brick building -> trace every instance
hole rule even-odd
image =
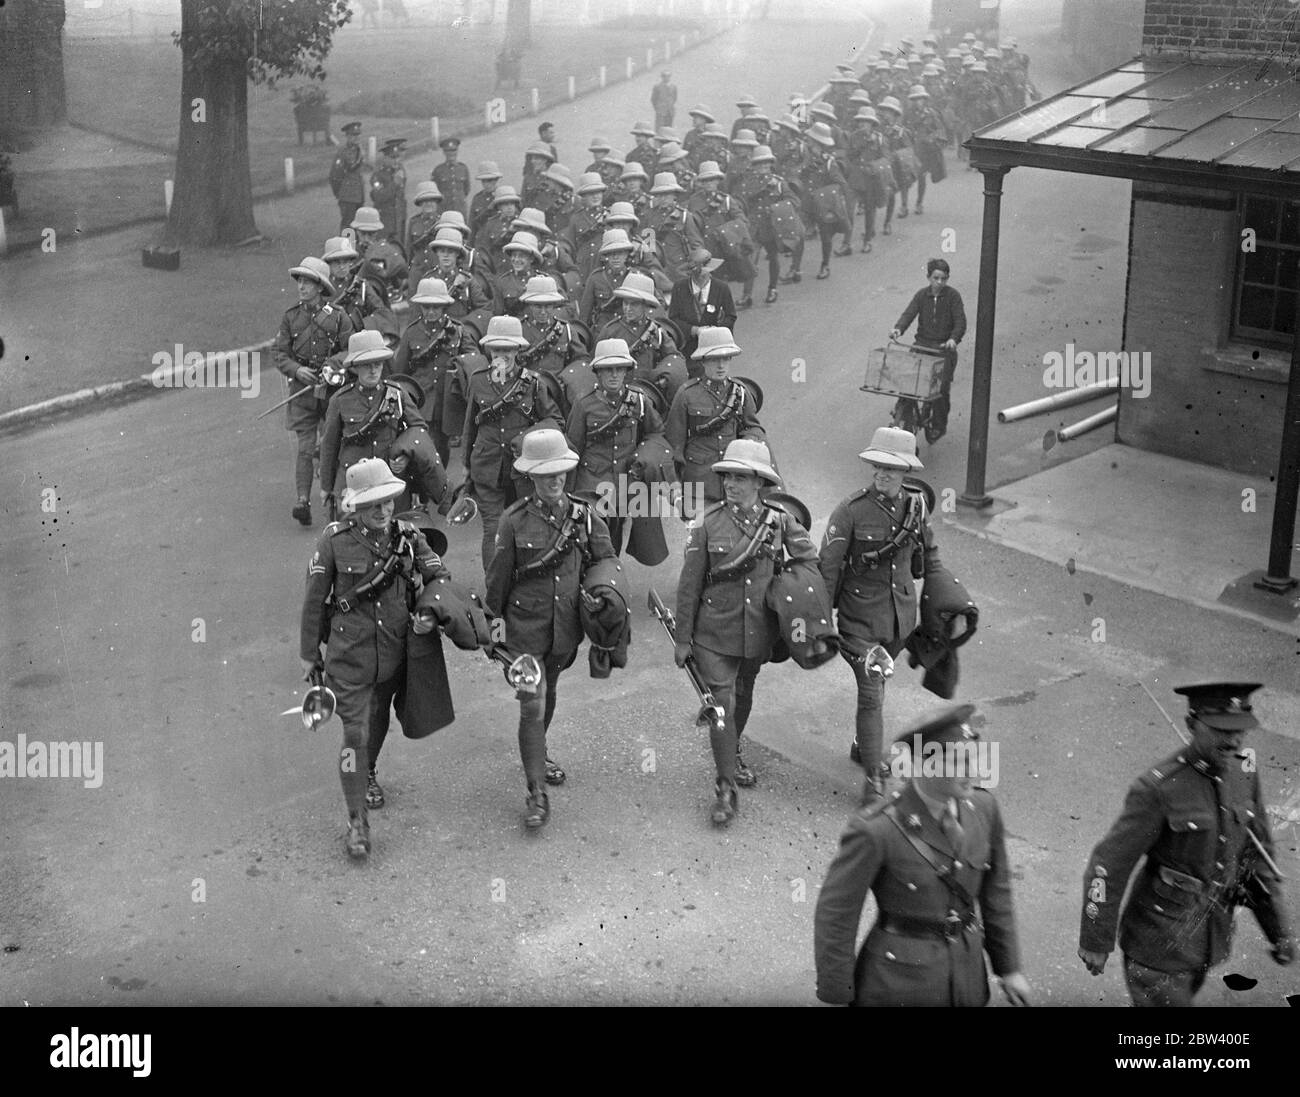
[[[977,133],[970,141],[972,163],[985,174],[985,223],[980,284],[981,312],[992,317],[997,284],[996,239],[1003,176],[1018,166],[1132,179],[1129,254],[1122,350],[1151,354],[1152,384],[1145,399],[1121,387],[1114,439],[1121,443],[1258,476],[1277,475],[1278,490],[1268,573],[1273,578],[1288,577],[1300,467],[1300,375],[1296,317],[1300,286],[1300,85],[1292,71],[1300,53],[1300,7],[1261,0],[1146,0],[1141,55]],[[992,372],[992,332],[976,330],[976,390],[971,429],[987,430],[987,387],[980,374]],[[979,503],[983,492],[983,459],[973,438],[967,501]]]

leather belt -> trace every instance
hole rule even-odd
[[[943,921],[914,918],[897,914],[882,913],[877,924],[881,929],[904,936],[915,937],[936,937],[949,940],[957,938],[963,930],[972,931],[982,931],[982,926],[977,917],[972,914],[966,920],[955,912],[950,912],[949,918]]]

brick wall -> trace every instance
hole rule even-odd
[[[1230,195],[1171,187],[1138,189],[1135,185],[1130,234],[1130,272],[1126,299],[1125,350],[1151,352],[1151,394],[1142,400],[1121,392],[1117,440],[1146,449],[1254,475],[1273,475],[1281,442],[1285,386],[1270,380],[1237,376],[1209,368],[1217,359],[1206,351],[1227,345],[1239,230],[1236,208],[1204,208],[1230,204]],[[1240,353],[1249,358],[1250,348],[1243,346]]]
[[[1144,0],[1063,0],[1061,38],[1068,46],[1073,57],[1090,72],[1100,72],[1124,63],[1142,52]]]
[[[1143,33],[1143,53],[1150,54],[1168,52],[1187,54],[1264,56],[1274,54],[1280,49],[1285,58],[1300,54],[1300,8],[1281,0],[1147,0]]]

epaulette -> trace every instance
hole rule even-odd
[[[860,489],[849,496],[847,501],[852,502],[866,497],[872,489],[870,486]]]
[[[325,526],[322,532],[323,536],[327,536],[331,537],[352,528],[353,522],[349,519],[341,519],[330,523]]]
[[[714,502],[708,505],[701,514],[701,516],[718,512],[726,506],[725,500]]]
[[[504,514],[512,514],[523,509],[526,506],[528,499],[527,495],[523,498],[517,500],[505,509]]]
[[[1182,752],[1176,755],[1166,759],[1149,769],[1143,776],[1153,784],[1159,784],[1173,776],[1182,769],[1192,765]]]

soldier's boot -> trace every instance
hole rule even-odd
[[[360,859],[368,856],[371,846],[367,809],[363,808],[358,812],[351,814],[346,842],[347,853],[353,858]]]
[[[768,305],[776,302],[778,298],[778,292],[774,286],[769,286],[766,296],[765,301]]]
[[[553,786],[559,786],[564,784],[567,776],[565,771],[555,762],[547,758],[545,764],[546,767],[545,778],[546,783]]]
[[[735,784],[740,787],[750,788],[756,785],[756,777],[753,771],[744,761],[738,747],[736,758],[736,769]]]
[[[801,282],[802,276],[797,266],[792,266],[788,275],[780,278],[780,284],[792,284]]]
[[[859,741],[855,738],[852,743],[849,752],[850,761],[858,765],[862,765],[862,761]]]
[[[384,791],[377,781],[375,769],[371,768],[368,772],[367,779],[367,788],[365,800],[368,809],[382,808],[385,803]]]
[[[299,498],[298,502],[291,511],[291,515],[303,526],[312,526],[312,518],[310,502],[307,498]]]
[[[738,794],[735,783],[724,778],[718,778],[715,784],[716,799],[711,811],[711,821],[718,826],[725,826],[729,824],[738,812]]]
[[[526,803],[524,820],[525,826],[530,829],[539,828],[545,824],[549,817],[549,800],[547,795],[539,786],[530,784]]]

